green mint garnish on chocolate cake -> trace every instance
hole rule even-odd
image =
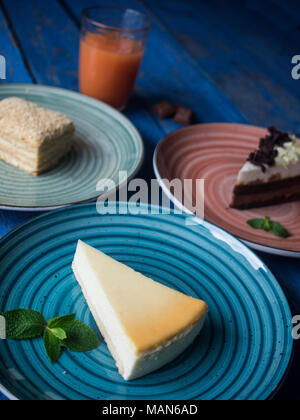
[[[278,204],[300,200],[300,144],[296,137],[285,132],[280,131],[274,127],[269,127],[267,135],[259,140],[259,145],[258,149],[250,153],[248,158],[239,173],[236,185],[234,189],[231,207],[239,209],[246,209]]]

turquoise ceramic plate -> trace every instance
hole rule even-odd
[[[71,265],[77,241],[81,239],[156,280],[190,295],[204,299],[209,303],[210,312],[202,334],[189,349],[176,360],[158,371],[138,380],[126,383],[118,373],[113,360],[104,342],[97,350],[83,354],[65,352],[57,364],[51,366],[46,356],[41,339],[26,342],[0,341],[0,373],[1,389],[6,395],[20,399],[227,399],[267,399],[279,385],[287,369],[292,353],[291,315],[287,302],[279,285],[267,267],[247,248],[237,240],[220,229],[206,222],[202,225],[186,226],[186,216],[145,214],[149,207],[142,206],[143,214],[137,215],[128,214],[99,216],[94,204],[66,208],[42,216],[25,224],[3,238],[0,243],[0,311],[21,307],[39,310],[48,318],[60,314],[76,312],[79,319],[98,331],[79,287],[72,273]],[[123,214],[126,205],[121,203]]]
[[[94,200],[101,193],[96,190],[98,181],[105,178],[109,178],[118,186],[127,180],[126,176],[119,180],[119,171],[127,172],[129,178],[135,174],[141,164],[143,156],[143,145],[140,135],[130,122],[119,112],[101,102],[75,92],[62,89],[37,85],[11,84],[0,85],[0,100],[10,96],[17,96],[34,102],[49,109],[60,111],[67,115],[74,121],[76,128],[75,142],[72,152],[54,169],[37,177],[26,173],[0,160],[0,208],[7,208],[23,210],[48,210],[65,206],[76,203]]]

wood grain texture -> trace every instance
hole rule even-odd
[[[4,17],[3,9],[0,3],[0,52],[6,59],[7,69],[7,82],[11,81],[23,83],[32,83],[32,79],[25,65],[20,51],[17,44],[18,40],[16,39],[15,35],[10,27],[10,22]],[[29,213],[18,213],[14,212],[0,211],[0,237],[8,233],[9,231],[25,221],[34,216]],[[0,83],[4,83],[5,81],[0,81]]]
[[[6,20],[0,2],[0,54],[4,56],[6,61],[6,76],[8,81],[12,80],[16,82],[32,83],[32,79],[29,74],[25,66],[20,52],[16,44],[16,40],[9,26],[9,22]],[[0,83],[5,83],[5,80],[0,80]]]
[[[151,157],[155,146],[165,135],[179,127],[171,121],[161,122],[149,111],[156,100],[164,98],[180,102],[195,109],[199,122],[222,121],[248,122],[263,125],[275,123],[280,127],[299,132],[299,97],[300,81],[291,80],[290,55],[299,54],[299,0],[263,0],[230,0],[226,1],[184,0],[169,1],[165,0],[116,0],[110,4],[131,7],[148,12],[154,23],[150,36],[145,58],[135,91],[126,113],[142,134],[146,147],[146,161],[139,175],[148,180],[153,176]],[[33,82],[23,61],[25,59],[38,83],[60,86],[77,90],[77,69],[80,8],[95,3],[82,0],[47,1],[41,0],[3,0],[14,32],[19,40],[23,58],[13,39],[12,32],[0,8],[0,53],[6,56],[8,64],[8,82]],[[298,282],[299,262],[287,259],[260,254],[261,258],[268,264],[284,288],[293,307],[293,313],[298,315],[300,308],[300,299]],[[280,392],[279,399],[299,398],[297,382],[299,375],[300,351],[298,342],[297,356],[287,383]],[[0,236],[33,215],[26,213],[0,212]]]
[[[227,121],[244,122],[245,119],[233,102],[215,85],[208,75],[204,73],[194,60],[183,50],[179,46],[169,34],[165,27],[163,27],[151,12],[146,10],[135,0],[114,0],[113,5],[123,7],[129,7],[148,13],[152,19],[153,25],[150,34],[146,52],[137,84],[136,91],[150,109],[158,100],[167,99],[176,103],[180,103],[193,109],[199,121]],[[79,21],[82,8],[87,5],[85,0],[64,0]],[[178,127],[175,123],[157,121],[163,128],[166,133]],[[103,4],[102,0],[94,1],[94,5]]]
[[[152,166],[152,158],[155,145],[168,133],[180,127],[171,120],[161,121],[152,114],[152,106],[163,98],[175,103],[180,103],[189,107],[195,111],[198,121],[215,121],[213,120],[242,122],[246,121],[237,108],[210,79],[208,75],[204,74],[197,64],[189,55],[185,53],[168,33],[167,29],[163,27],[153,14],[147,10],[136,0],[114,0],[113,5],[121,7],[130,7],[145,13],[150,14],[153,24],[150,34],[145,55],[134,92],[128,108],[125,113],[138,128],[145,142],[146,153],[144,167],[140,174],[144,179],[149,180],[154,177]],[[79,27],[81,16],[81,11],[87,4],[85,0],[64,0],[65,9],[71,13]],[[92,5],[102,5],[103,1],[97,0]]]
[[[299,120],[300,104],[298,99],[300,94],[300,83],[292,79],[291,74],[292,67],[291,58],[299,52],[300,32],[298,28],[300,21],[296,14],[296,2],[291,2],[292,6],[282,5],[290,2],[275,2],[271,0],[262,1],[256,0],[247,1],[233,0],[226,2],[219,0],[213,0],[209,2],[190,0],[181,0],[174,2],[154,2],[150,0],[140,0],[146,5],[161,19],[184,49],[190,53],[201,67],[209,74],[215,82],[236,104],[249,121],[257,125],[266,126],[274,124],[284,129],[300,132],[300,124]]]
[[[41,84],[53,85],[68,88],[73,90],[77,90],[77,60],[78,38],[78,31],[75,25],[69,18],[64,10],[56,0],[48,1],[30,0],[25,2],[22,0],[4,0],[3,3],[11,19],[17,35],[20,40],[21,46],[31,67],[37,82]]]

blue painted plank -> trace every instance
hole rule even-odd
[[[154,2],[150,0],[140,0],[161,19],[181,45],[189,51],[201,66],[238,106],[246,117],[252,122],[259,125],[266,125],[275,124],[282,128],[300,132],[299,116],[300,110],[299,96],[300,92],[300,83],[291,79],[291,58],[299,48],[300,40],[300,31],[296,29],[296,20],[291,20],[283,13],[279,7],[272,7],[272,2],[268,0],[263,1],[255,0],[246,1],[234,0],[226,2],[220,0],[202,1],[196,2],[192,0],[179,0],[175,2]],[[286,4],[290,2],[280,2]]]
[[[297,26],[299,26],[300,22],[299,17],[299,13],[297,13],[299,9],[299,1],[297,0],[288,0],[284,1],[280,0],[271,0],[270,7],[271,9],[279,12],[280,17],[279,22],[282,21],[286,20],[286,24],[293,23]]]
[[[3,2],[10,17],[26,57],[30,64],[35,77],[38,83],[59,86],[75,90],[77,89],[77,57],[78,31],[75,25],[67,15],[64,10],[56,0],[51,1],[29,0],[25,2],[22,0],[4,0]]]
[[[153,176],[152,165],[152,156],[155,144],[164,137],[165,133],[169,132],[178,127],[175,123],[168,121],[162,122],[153,117],[150,109],[154,103],[162,98],[168,98],[177,103],[182,103],[195,109],[199,121],[245,121],[235,106],[201,71],[198,67],[178,46],[159,25],[155,22],[150,38],[147,52],[137,84],[134,96],[126,113],[140,131],[146,143],[146,161],[144,169],[144,177],[148,179]],[[77,71],[79,30],[62,6],[56,1],[46,3],[35,0],[29,0],[25,3],[21,0],[17,0],[13,3],[7,0],[4,1],[15,28],[21,39],[21,43],[38,83],[50,84],[77,89]],[[86,6],[86,1],[72,1],[67,4],[79,21],[81,9]],[[140,8],[136,1],[126,2],[116,0],[115,5],[129,5]]]
[[[0,237],[4,236],[5,235],[13,229],[18,226],[24,222],[29,220],[38,215],[40,213],[34,212],[19,212],[2,210],[1,212],[0,210]]]
[[[14,28],[20,39],[21,45],[30,64],[36,80],[40,83],[60,86],[77,89],[77,76],[78,42],[79,32],[78,28],[70,19],[68,15],[57,1],[45,3],[36,0],[24,2],[18,0],[14,3],[7,1],[5,6],[14,26]],[[145,161],[139,176],[150,179],[154,177],[152,166],[152,158],[156,142],[164,136],[164,132],[147,110],[143,100],[135,94],[130,101],[126,114],[130,118],[140,131],[145,143]],[[0,236],[4,235],[11,229],[34,216],[34,213],[6,211],[0,211]],[[32,82],[20,71],[20,77],[16,77],[16,74],[11,74],[10,82]],[[4,46],[8,50],[9,44],[1,32]],[[1,15],[1,25],[5,27],[5,21]],[[9,51],[9,56],[13,59],[13,54]]]
[[[151,109],[154,103],[162,98],[168,98],[177,103],[182,103],[195,109],[199,121],[245,121],[233,103],[205,76],[194,62],[180,50],[177,45],[159,25],[155,22],[150,38],[147,52],[131,104],[126,113],[140,131],[146,143],[146,163],[144,169],[144,177],[148,179],[153,175],[151,162],[155,144],[164,137],[165,133],[169,132],[178,127],[175,123],[168,121],[162,122],[152,116]],[[34,0],[21,1],[17,0],[13,3],[5,0],[5,4],[12,20],[16,31],[21,36],[21,43],[38,83],[50,84],[77,89],[77,70],[79,29],[57,1],[47,3]],[[81,9],[86,6],[86,1],[72,1],[67,4],[79,20]],[[125,4],[135,7],[140,7],[135,0]],[[124,5],[125,1],[115,1],[115,5]]]
[[[18,82],[23,82],[32,83],[32,80],[23,62],[22,57],[15,43],[15,41],[3,14],[1,7],[0,8],[0,54],[4,56],[6,61],[6,80],[0,80],[0,83],[11,82],[11,81]]]
[[[272,271],[279,282],[285,293],[291,307],[292,315],[295,316],[300,314],[300,297],[299,280],[300,264],[299,260],[282,257],[275,257],[261,252],[257,252],[258,255]],[[300,400],[299,389],[300,355],[300,340],[295,341],[294,356],[287,376],[281,388],[276,396],[275,400]]]
[[[153,26],[150,35],[147,48],[137,85],[137,93],[145,102],[149,108],[156,102],[163,98],[169,99],[176,103],[181,103],[194,109],[199,121],[234,121],[238,122],[245,121],[245,119],[233,102],[217,87],[190,56],[183,51],[168,33],[152,15],[153,21]],[[79,20],[82,8],[86,6],[86,1],[82,0],[68,0],[65,2]],[[117,6],[130,7],[138,10],[145,11],[143,7],[135,0],[116,0],[113,5]],[[163,121],[162,126],[167,133],[178,126]],[[93,2],[96,4],[103,4],[102,0]]]
[[[229,121],[246,121],[233,103],[209,79],[198,67],[178,46],[155,21],[150,38],[147,52],[141,74],[138,81],[137,94],[146,104],[146,108],[163,97],[169,97],[173,100],[194,108],[200,121],[212,121],[216,120]],[[41,2],[37,0],[29,0],[25,3],[21,0],[10,1],[4,0],[5,5],[21,41],[22,47],[38,82],[75,89],[77,88],[78,35],[78,30],[73,22],[68,18],[67,14],[57,1],[47,2]],[[86,5],[86,1],[71,1],[67,3],[77,17],[81,9]],[[164,123],[163,128],[167,132],[177,127],[173,124]],[[125,2],[134,7],[139,7],[136,1]],[[113,3],[125,5],[123,1],[117,1]]]
[[[79,29],[71,20],[68,15],[58,2],[45,3],[35,0],[25,2],[17,0],[13,3],[6,1],[7,11],[20,38],[22,47],[31,66],[35,77],[39,83],[54,85],[77,89],[77,72],[78,50]],[[149,179],[154,177],[152,166],[152,157],[156,143],[166,134],[153,118],[142,98],[135,94],[132,98],[126,111],[127,116],[132,120],[142,134],[145,145],[145,162],[140,173],[141,177]],[[3,235],[23,221],[32,216],[25,213],[18,213],[3,211],[0,215],[2,222],[0,228],[0,235]],[[61,53],[55,54],[59,48]],[[12,81],[19,81],[12,78]],[[65,57],[69,56],[69,60]]]
[[[276,257],[262,253],[259,253],[259,255],[265,262],[267,266],[271,266],[273,270],[283,287],[286,293],[289,297],[290,302],[294,310],[294,313],[300,315],[300,292],[299,281],[300,263],[298,259],[295,259],[283,257]]]
[[[165,4],[161,1],[157,3],[153,1],[147,3],[153,12],[154,26],[151,34],[145,59],[135,92],[127,110],[127,114],[141,131],[146,143],[147,154],[146,165],[141,174],[149,179],[152,175],[151,160],[154,145],[168,132],[177,127],[170,122],[162,123],[153,117],[149,110],[153,103],[162,97],[184,103],[195,108],[199,119],[204,121],[223,120],[244,121],[245,119],[239,109],[245,110],[246,117],[252,120],[252,114],[248,113],[250,106],[255,115],[268,112],[278,118],[281,109],[266,109],[272,98],[270,92],[258,78],[260,88],[259,101],[254,100],[257,93],[257,83],[242,85],[240,79],[254,59],[255,68],[261,68],[261,52],[267,51],[276,35],[273,28],[263,48],[255,55],[251,49],[255,48],[255,42],[242,51],[246,37],[235,37],[236,33],[240,34],[242,27],[235,31],[218,24],[218,37],[213,34],[216,12],[205,15],[199,20],[199,9],[205,2],[192,2],[188,0],[181,2],[181,7],[188,3],[188,10],[182,10],[190,18],[184,20],[183,26],[178,25],[178,15],[167,21],[159,12],[157,4],[164,10]],[[35,76],[40,83],[56,84],[62,86],[76,89],[77,81],[77,52],[78,28],[56,1],[50,2],[27,1],[26,3],[19,0],[12,2],[6,0],[5,3]],[[298,311],[300,301],[297,285],[297,276],[299,272],[299,262],[271,257],[261,254],[261,256],[271,268],[284,286],[289,297],[293,297],[294,306]],[[0,236],[23,220],[32,216],[26,213],[0,212]],[[67,3],[78,19],[80,8],[88,4],[84,1],[71,0]],[[246,2],[242,4],[253,9],[252,14],[265,16],[265,10],[261,9],[258,1]],[[236,71],[226,84],[221,77],[219,64],[228,69],[232,67]],[[287,83],[276,70],[275,81],[282,84],[284,95],[289,89]],[[188,49],[189,55],[181,49],[167,31],[177,36],[179,28],[182,33],[176,40]],[[141,8],[137,1],[116,1],[115,4]],[[226,2],[229,12],[225,16],[239,16],[232,8],[236,1]],[[296,387],[288,387],[282,395],[283,400],[285,395],[294,397]],[[235,59],[243,59],[242,67],[230,62],[232,52]],[[281,5],[284,16],[293,15],[285,3]],[[189,34],[191,29],[203,37],[203,43]],[[293,102],[288,95],[283,108],[287,109]],[[235,95],[231,95],[230,87],[235,83],[238,87]],[[276,19],[276,11],[266,19],[274,23]],[[155,19],[155,14],[166,23],[168,29]],[[216,51],[225,61],[220,64],[215,55]],[[233,46],[226,53],[228,36]],[[16,72],[10,81],[25,81],[24,79],[18,80]],[[58,45],[59,52],[56,56],[53,52],[54,46]],[[299,356],[298,363],[292,366],[295,373],[299,367]],[[70,59],[68,65],[64,59],[67,53]],[[212,82],[205,72],[209,73],[215,82]],[[296,22],[297,18],[291,17],[291,22]],[[3,18],[0,14],[0,20],[3,26]],[[2,43],[8,49],[6,40]],[[230,97],[239,105],[236,107]],[[173,1],[170,14],[175,6]],[[191,10],[190,3],[195,6]],[[204,31],[205,25],[208,30]]]
[[[32,79],[25,65],[21,54],[16,44],[16,41],[7,21],[4,16],[3,11],[0,6],[0,54],[4,56],[6,60],[7,72],[7,79],[0,82],[1,83],[13,82],[32,83]],[[26,213],[19,213],[0,211],[0,237],[5,234],[17,225],[31,217],[31,215]]]

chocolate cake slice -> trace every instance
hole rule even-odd
[[[247,161],[239,173],[236,185],[234,189],[231,207],[239,209],[247,209],[283,203],[293,201],[300,200],[300,144],[296,137],[285,132],[281,132],[274,127],[270,127],[268,135],[260,140],[259,148],[250,154]]]

